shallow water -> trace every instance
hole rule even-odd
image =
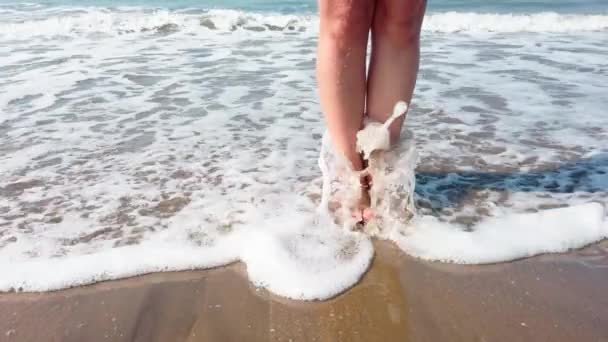
[[[46,290],[154,271],[210,267],[238,260],[246,261],[253,281],[278,293],[295,298],[324,298],[352,285],[368,266],[373,250],[366,236],[326,231],[331,224],[313,217],[321,192],[321,173],[317,165],[323,128],[314,75],[317,18],[313,15],[256,13],[219,10],[158,11],[147,8],[42,7],[37,9],[0,5],[0,272],[6,275],[0,282],[0,289]],[[414,135],[419,157],[416,179],[416,203],[420,215],[430,217],[458,236],[474,230],[486,219],[595,202],[606,204],[608,189],[608,126],[606,84],[608,73],[608,17],[543,14],[504,16],[432,13],[427,17],[423,34],[422,65],[417,91],[405,126]],[[564,233],[548,242],[571,248],[606,236],[607,227],[597,228],[597,208],[587,208],[572,214],[592,217],[586,226],[560,228],[559,233],[580,229],[581,242]],[[419,256],[465,262],[482,260],[453,250],[450,258],[442,257],[431,236],[422,234],[416,245]],[[511,258],[549,251],[533,243],[525,251],[507,255]],[[539,241],[542,237],[505,234],[506,241]]]

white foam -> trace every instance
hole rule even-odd
[[[485,32],[500,32],[504,33],[523,32],[562,32],[598,31],[608,29],[608,16],[604,15],[589,15],[559,14],[551,12],[528,14],[496,14],[474,13],[448,12],[428,15],[424,21],[424,30],[435,32],[443,32],[447,33],[462,32],[478,33]]]
[[[196,269],[203,269],[226,264],[237,260],[232,254],[235,248],[223,248],[227,245],[220,246],[212,251],[200,248],[184,246],[183,244],[159,243],[148,242],[144,244],[117,248],[110,248],[98,252],[66,258],[23,260],[9,260],[3,259],[0,263],[0,269],[5,275],[0,280],[0,291],[49,291],[90,284],[107,280],[119,279],[153,272],[174,271]]]
[[[279,295],[291,298],[310,300],[319,299],[326,299],[338,294],[357,283],[369,266],[374,252],[370,239],[361,234],[349,232],[338,227],[326,215],[318,215],[315,223],[310,216],[301,220],[291,217],[267,223],[264,231],[249,236],[247,248],[243,252],[242,260],[247,264],[247,271],[249,278],[255,285],[264,287]],[[278,233],[273,233],[272,225],[277,226],[281,227]]]
[[[208,226],[209,220],[197,214],[203,204],[199,203],[171,218],[170,226],[164,231],[140,244],[99,250],[89,254],[75,255],[70,257],[25,259],[13,255],[0,261],[0,271],[5,275],[0,280],[0,291],[47,291],[155,272],[202,269],[225,265],[240,260],[246,263],[250,280],[257,286],[266,288],[279,295],[295,299],[307,300],[326,299],[334,296],[357,283],[369,266],[373,255],[373,248],[370,239],[358,233],[352,233],[339,229],[326,217],[315,215],[311,212],[286,216],[279,214],[285,209],[275,208],[270,212],[257,211],[249,216],[248,224],[232,226],[228,231],[217,230],[212,226]],[[18,242],[8,247],[19,251],[20,245],[33,245],[42,253],[53,246],[45,244],[44,240],[33,242],[22,236]],[[77,219],[68,218],[71,225],[77,225]],[[219,211],[223,204],[215,207]]]
[[[24,19],[22,14],[14,14],[6,19],[0,26],[0,36],[22,39],[37,36],[76,35],[92,33],[120,34],[146,32],[167,24],[174,24],[181,30],[189,32],[207,33],[211,30],[224,31],[277,32],[288,31],[316,33],[319,21],[317,15],[294,15],[248,12],[233,10],[210,10],[195,14],[190,11],[147,10],[142,8],[125,8],[121,9],[89,8],[68,9],[64,12],[39,10],[31,19]],[[608,29],[608,15],[561,14],[550,12],[527,14],[502,14],[446,12],[444,13],[431,13],[426,16],[423,25],[423,31],[445,33],[526,32],[553,33],[600,31]]]
[[[373,252],[368,237],[332,226],[316,208],[321,190],[317,161],[322,122],[315,92],[314,66],[316,17],[253,15],[236,12],[155,12],[138,9],[103,10],[90,8],[47,12],[43,9],[9,14],[20,19],[0,17],[0,62],[3,77],[0,81],[0,270],[0,290],[22,287],[25,291],[45,291],[157,271],[207,268],[243,260],[254,283],[291,298],[320,299],[330,297],[354,284],[368,266]],[[381,225],[369,233],[385,239],[394,236],[406,251],[424,258],[470,262],[521,257],[539,252],[559,251],[604,237],[607,227],[593,231],[593,220],[583,221],[581,240],[563,225],[540,245],[542,232],[518,230],[521,237],[496,227],[529,210],[606,201],[606,116],[601,114],[607,104],[603,79],[606,51],[603,32],[579,34],[574,26],[570,35],[497,35],[492,39],[463,34],[425,36],[422,69],[408,125],[417,139],[375,159],[381,171],[392,167],[394,177],[376,178],[371,198],[389,211],[380,210]],[[450,250],[448,246],[466,246],[474,236],[487,245],[508,241],[499,255],[478,245],[475,254]],[[414,196],[389,196],[410,193],[398,187],[417,188],[419,225],[406,225]],[[492,216],[470,232],[451,222],[462,216]],[[348,174],[353,182],[345,182],[344,209],[351,205],[348,190],[360,190],[357,173]],[[143,30],[172,22],[178,31],[165,35]],[[200,25],[205,14],[218,21],[215,29]],[[419,183],[414,185],[413,169],[420,154]],[[287,30],[297,39],[276,39]],[[30,39],[8,41],[13,33]],[[414,240],[401,240],[401,233],[413,236]],[[440,219],[423,218],[432,213]],[[566,103],[576,97],[576,106]]]
[[[467,230],[459,228],[457,225],[439,221],[437,217],[425,215],[416,215],[413,200],[415,186],[414,171],[416,160],[413,140],[402,141],[400,145],[389,151],[388,128],[395,118],[405,113],[407,106],[398,101],[391,117],[383,124],[368,123],[357,135],[357,145],[360,150],[366,152],[364,156],[370,163],[369,171],[373,179],[371,208],[376,217],[371,223],[373,227],[372,235],[393,240],[407,253],[428,260],[469,264],[477,264],[501,262],[523,258],[545,253],[558,253],[581,247],[604,238],[608,237],[604,219],[606,214],[603,205],[599,203],[589,203],[571,207],[540,211],[536,213],[510,213],[487,218]]]
[[[417,213],[415,205],[415,190],[416,184],[415,171],[418,161],[418,154],[414,140],[412,138],[403,141],[389,150],[373,153],[368,161],[367,171],[372,177],[372,186],[370,190],[370,201],[374,217],[366,224],[365,231],[370,235],[385,239],[389,238],[393,231],[402,229],[409,226]]]
[[[392,114],[384,123],[370,122],[366,123],[365,127],[357,133],[356,140],[357,138],[357,152],[363,153],[364,159],[369,159],[373,151],[388,150],[390,147],[390,136],[388,128],[397,118],[403,115],[407,112],[408,106],[406,102],[400,101],[395,106]]]
[[[83,8],[77,11],[69,11],[65,13],[53,13],[28,20],[17,20],[0,24],[0,36],[4,35],[10,38],[23,38],[39,36],[70,36],[94,33],[101,33],[115,35],[152,32],[168,24],[174,25],[182,32],[197,32],[203,34],[213,31],[247,31],[251,32],[268,31],[299,31],[312,29],[318,21],[314,16],[305,16],[255,13],[232,10],[209,10],[198,14],[184,13],[165,10],[157,10],[151,11],[144,9],[131,8],[120,10],[89,8]]]
[[[519,259],[545,253],[558,253],[582,247],[608,237],[608,231],[604,217],[604,207],[597,202],[575,206],[541,211],[537,213],[513,214],[490,218],[474,226],[471,231],[460,229],[452,224],[441,222],[430,216],[419,217],[406,232],[394,233],[391,237],[406,253],[426,260],[472,264],[480,264],[495,263]]]

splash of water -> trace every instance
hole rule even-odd
[[[365,160],[369,160],[371,155],[375,151],[385,151],[390,149],[390,140],[389,127],[397,118],[405,114],[408,109],[408,104],[400,100],[395,106],[392,114],[385,123],[369,121],[365,123],[365,127],[356,134],[357,139],[356,144],[357,148],[357,152],[362,153]]]
[[[369,167],[362,171],[355,171],[344,157],[335,151],[326,132],[324,136],[319,163],[323,176],[323,189],[320,210],[330,212],[344,228],[351,229],[357,227],[357,221],[353,214],[361,195],[360,178],[369,174],[373,180],[373,184],[369,192],[371,209],[375,216],[363,227],[364,233],[382,238],[388,238],[394,230],[404,230],[415,216],[414,194],[415,184],[415,169],[417,161],[417,154],[413,139],[405,139],[391,149],[390,142],[389,127],[393,121],[407,112],[408,106],[405,102],[399,101],[395,106],[392,114],[385,123],[371,122],[366,122],[365,126],[357,135],[357,148],[367,162]]]
[[[367,161],[368,167],[360,172],[353,171],[348,162],[332,148],[328,135],[324,136],[321,156],[319,161],[323,175],[323,198],[320,209],[344,221],[343,226],[352,229],[356,226],[351,218],[353,209],[361,195],[359,178],[369,174],[373,181],[369,193],[371,201],[370,206],[375,216],[362,227],[365,234],[393,241],[406,253],[423,259],[466,264],[479,264],[499,262],[546,253],[564,252],[599,240],[608,236],[604,205],[594,202],[555,209],[543,210],[536,213],[500,213],[487,217],[468,229],[449,222],[444,222],[434,216],[417,213],[414,200],[415,180],[415,169],[417,162],[417,153],[413,138],[406,137],[394,146],[390,146],[388,127],[397,118],[407,111],[406,103],[398,103],[392,115],[386,123],[369,122],[357,135],[357,147]],[[341,210],[333,210],[332,203],[336,203],[343,199]]]

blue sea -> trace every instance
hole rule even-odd
[[[304,299],[326,299],[354,285],[370,264],[374,250],[369,235],[344,230],[318,217],[323,179],[318,161],[325,127],[318,99],[315,71],[318,19],[315,2],[290,0],[138,1],[0,1],[0,290],[46,291],[151,272],[207,268],[242,260],[253,283],[283,296]],[[583,246],[608,237],[605,209],[608,197],[608,0],[532,1],[430,0],[422,31],[421,69],[400,145],[410,148],[407,157],[391,152],[396,164],[416,167],[416,220],[379,227],[375,236],[393,241],[406,253],[428,260],[464,263],[498,262]],[[405,178],[387,177],[374,180],[374,189],[385,189],[383,201],[395,200],[391,214],[398,217]],[[607,267],[608,249],[600,244],[578,258],[590,267]]]

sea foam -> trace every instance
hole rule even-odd
[[[542,253],[560,252],[605,238],[608,225],[601,214],[608,199],[608,158],[605,83],[605,37],[602,18],[582,15],[566,29],[530,25],[541,34],[529,34],[525,25],[499,28],[502,23],[475,26],[478,15],[438,24],[436,33],[431,19],[425,26],[421,71],[406,127],[413,132],[391,149],[369,156],[377,170],[371,197],[377,219],[360,231],[319,208],[326,188],[317,163],[320,150],[332,154],[332,147],[323,136],[322,116],[316,98],[314,67],[317,17],[214,11],[154,11],[139,9],[60,8],[32,7],[26,11],[2,12],[0,24],[0,198],[0,290],[47,291],[155,272],[210,268],[242,261],[252,282],[285,297],[313,300],[335,296],[356,283],[372,263],[373,249],[370,236],[394,241],[407,253],[423,259],[467,263],[500,262]],[[358,174],[336,173],[336,188],[346,192],[338,201],[326,201],[325,206],[340,203],[346,215],[357,200]],[[502,16],[502,20],[525,19],[527,15]],[[495,30],[493,40],[480,34]],[[321,169],[339,166],[331,160]],[[568,24],[567,14],[556,18]]]
[[[411,255],[428,260],[469,264],[480,264],[495,263],[519,259],[545,253],[558,253],[581,247],[608,237],[608,232],[605,225],[605,209],[600,203],[589,203],[570,207],[546,210],[535,213],[512,214],[488,218],[467,230],[457,228],[453,225],[442,222],[431,216],[419,216],[405,232],[395,233],[390,237],[402,250]]]
[[[372,223],[373,230],[354,231],[347,220],[338,225],[327,205],[330,201],[322,198],[319,209],[305,196],[265,193],[249,204],[233,202],[228,198],[218,202],[211,197],[194,199],[159,227],[159,232],[136,244],[95,249],[82,249],[78,254],[66,256],[38,257],[22,252],[51,253],[56,246],[52,245],[57,239],[42,229],[38,234],[43,238],[36,241],[26,234],[17,234],[18,240],[2,249],[3,257],[0,261],[0,290],[47,291],[152,272],[210,268],[240,261],[246,264],[248,276],[253,283],[281,296],[305,300],[326,299],[339,294],[357,283],[371,264],[373,250],[370,235],[393,241],[405,252],[421,259],[468,264],[503,262],[544,253],[562,252],[587,245],[608,236],[603,205],[594,203],[531,213],[513,213],[490,217],[467,229],[430,215],[417,214],[413,208],[414,170],[417,161],[413,139],[407,138],[394,148],[382,151],[374,150],[370,155],[370,162],[376,158],[376,168],[372,170],[373,186],[378,192],[371,205],[377,216]],[[327,153],[336,155],[326,134],[323,140],[321,159],[322,171],[334,170],[332,163],[340,158],[324,159]],[[84,223],[80,217],[67,215],[56,232],[64,234]],[[325,185],[345,177],[356,185],[344,189],[358,189],[358,172],[335,173]],[[179,205],[175,201],[153,209],[162,213],[163,207]],[[323,188],[323,194],[336,194]],[[154,227],[156,221],[152,220],[146,224]],[[230,211],[236,205],[240,205],[236,211]],[[64,245],[79,244],[66,241]],[[102,190],[113,192],[112,187]],[[140,210],[144,217],[149,214]]]
[[[428,215],[417,215],[414,207],[415,169],[417,160],[413,138],[403,140],[395,147],[389,149],[388,138],[388,126],[399,116],[405,114],[409,106],[403,102],[398,102],[386,123],[367,122],[364,128],[357,135],[357,145],[363,156],[369,163],[369,172],[373,178],[371,210],[375,212],[375,217],[364,230],[370,234],[382,238],[392,240],[406,253],[427,260],[459,263],[464,264],[478,264],[503,262],[545,253],[565,252],[608,237],[605,220],[606,213],[603,205],[599,203],[590,203],[563,208],[544,210],[534,213],[513,213],[487,217],[477,224],[464,228],[454,224],[442,222],[436,217]],[[324,168],[324,178],[334,178],[338,177],[327,172],[328,168]],[[324,144],[330,144],[330,139],[324,139]],[[333,182],[325,181],[324,186],[331,185]]]
[[[327,211],[315,211],[305,199],[296,197],[289,201],[263,209],[259,207],[246,218],[247,222],[230,228],[216,230],[207,228],[197,212],[204,203],[194,203],[171,219],[169,227],[158,235],[137,245],[105,249],[88,254],[54,258],[25,260],[13,257],[3,258],[0,262],[0,290],[37,291],[53,290],[153,272],[198,269],[220,266],[240,260],[246,264],[248,277],[256,285],[288,298],[309,300],[330,298],[355,285],[370,265],[373,255],[373,249],[370,238],[363,233],[344,229],[336,224]],[[608,237],[608,226],[604,220],[604,207],[596,202],[572,207],[549,210],[531,214],[513,214],[490,218],[468,230],[427,215],[420,215],[400,221],[392,220],[380,228],[381,233],[375,235],[395,242],[404,252],[423,259],[468,264],[503,262],[544,253],[564,252]],[[8,248],[19,249],[19,244],[33,244],[24,238]],[[378,182],[385,180],[383,174],[375,174]],[[399,211],[408,207],[394,207],[390,210]],[[378,212],[382,217],[388,213]],[[193,239],[201,243],[192,244]],[[401,200],[400,205],[409,203]],[[407,152],[405,158],[412,158]]]
[[[279,32],[306,32],[314,34],[318,32],[318,15],[292,15],[215,9],[211,10],[190,10],[176,11],[133,8],[113,9],[84,7],[77,10],[71,9],[64,12],[53,11],[48,13],[42,10],[33,18],[24,20],[17,14],[6,17],[0,25],[0,36],[19,39],[38,36],[69,36],[101,33],[114,35],[157,32],[164,32],[178,29],[185,32],[201,34],[205,35],[211,32],[230,32],[256,34]],[[422,27],[424,32],[451,33],[511,33],[522,32],[555,33],[602,31],[608,29],[608,15],[562,14],[548,12],[525,14],[498,14],[484,13],[442,12],[427,14]]]

